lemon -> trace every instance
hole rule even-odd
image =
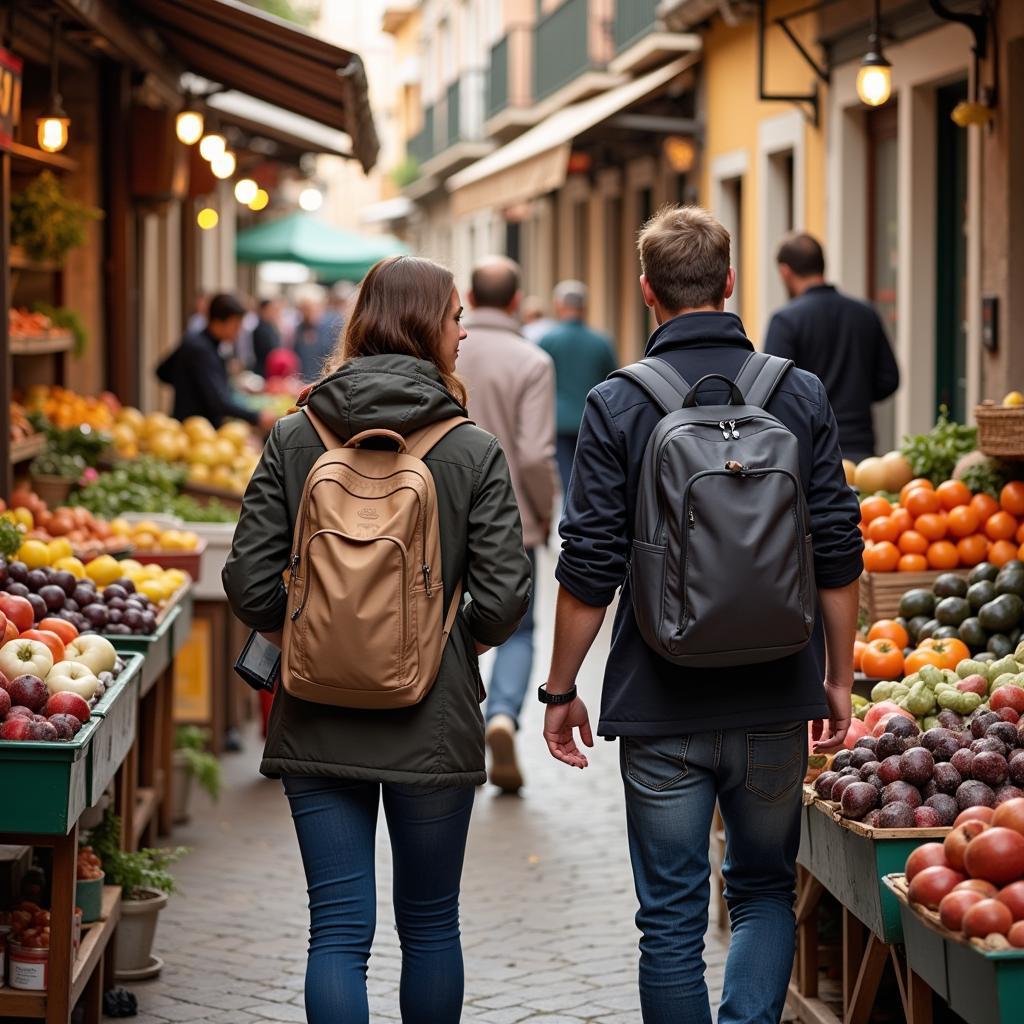
[[[31,569],[40,569],[51,565],[51,555],[47,544],[37,540],[28,540],[22,543],[17,555],[18,560],[22,561]]]
[[[182,539],[182,547],[186,550],[194,550],[199,547],[199,539],[198,535],[191,531],[186,531],[181,535]]]
[[[166,590],[166,586],[162,583],[154,579],[146,579],[137,585],[138,592],[146,596],[151,601],[158,604],[165,600],[167,595]]]
[[[1004,398],[1002,404],[1005,407],[1017,407],[1024,406],[1024,394],[1015,390],[1007,394]]]
[[[130,537],[132,532],[132,524],[123,518],[119,517],[110,521],[109,525],[112,532],[115,536],[124,537]]]
[[[119,562],[110,555],[102,555],[88,563],[85,568],[86,574],[99,586],[107,586],[122,576],[123,568]]]
[[[176,589],[186,583],[191,578],[183,570],[177,569],[169,569],[164,574],[164,579]]]
[[[143,533],[149,533],[155,535],[160,535],[161,529],[155,522],[148,520],[141,520],[134,524],[131,532],[135,535]]]
[[[50,541],[47,546],[50,554],[51,563],[55,565],[58,561],[72,557],[74,553],[71,543],[66,537],[59,537]]]
[[[201,463],[194,463],[189,465],[188,476],[188,482],[198,484],[205,484],[209,482],[211,471],[209,466]]]
[[[77,557],[63,557],[56,560],[53,564],[53,568],[59,571],[64,571],[69,572],[77,579],[82,579],[86,577],[85,565]]]
[[[134,559],[125,559],[119,562],[124,575],[131,579],[129,573],[143,570],[143,564]]]
[[[17,524],[24,527],[28,531],[34,529],[34,517],[30,510],[24,507],[20,507],[13,510],[14,519]]]

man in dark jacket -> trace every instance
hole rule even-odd
[[[159,379],[174,388],[175,396],[172,416],[182,421],[192,416],[206,417],[216,428],[226,419],[233,418],[242,420],[268,431],[277,419],[269,409],[259,414],[239,403],[232,394],[226,365],[220,353],[221,345],[234,345],[245,311],[241,303],[231,294],[218,294],[210,301],[207,325],[199,332],[186,334],[177,349],[162,362],[156,371]]]
[[[684,669],[660,658],[641,638],[631,600],[630,555],[639,479],[647,443],[662,414],[632,380],[612,377],[588,395],[561,533],[563,548],[556,574],[560,583],[551,671],[539,697],[548,705],[543,732],[552,756],[574,767],[587,767],[573,730],[592,746],[588,709],[574,693],[576,676],[618,589],[622,588],[602,694],[599,736],[619,739],[630,851],[640,911],[640,994],[645,1024],[711,1021],[702,952],[708,916],[709,830],[717,799],[729,838],[725,891],[733,932],[719,1021],[778,1021],[783,1008],[793,958],[795,861],[800,835],[801,781],[806,771],[808,719],[817,740],[829,721],[829,736],[818,749],[839,749],[851,721],[852,657],[862,550],[857,501],[844,479],[835,420],[820,380],[791,368],[766,406],[798,439],[800,477],[809,512],[820,611],[809,644],[795,655],[759,664],[711,669]],[[670,208],[657,215],[639,235],[643,295],[659,323],[645,354],[660,357],[692,383],[713,372],[733,379],[753,348],[736,316],[722,312],[734,286],[727,231],[702,209]],[[703,403],[727,392],[721,384],[701,390]],[[745,623],[735,622],[739,640]]]
[[[798,233],[786,237],[776,254],[780,274],[792,302],[773,316],[765,338],[764,352],[792,359],[798,367],[816,375],[824,385],[838,425],[840,445],[845,457],[857,461],[876,453],[871,406],[894,394],[900,382],[899,370],[881,319],[871,304],[844,295],[824,280],[825,264],[822,247],[810,234]]]
[[[253,358],[253,371],[266,378],[266,357],[273,351],[280,348],[282,344],[280,328],[280,302],[276,299],[262,299],[258,306],[258,321],[252,332]]]

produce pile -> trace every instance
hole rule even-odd
[[[0,548],[0,554],[15,555],[35,568],[46,566],[68,568],[58,564],[64,559],[74,559],[80,563],[107,553],[117,553],[128,549],[124,538],[116,535],[108,522],[85,509],[66,506],[59,507],[51,511],[44,501],[32,491],[20,489],[11,496],[10,506],[1,516],[23,531],[20,546],[29,545],[28,550],[22,552]]]
[[[163,528],[155,522],[144,520],[131,523],[122,518],[111,520],[110,526],[116,535],[122,537],[137,550],[148,552],[157,551],[176,552],[197,550],[200,543],[199,537],[192,531]]]
[[[1024,799],[1014,797],[995,807],[973,807],[963,813],[942,843],[927,843],[915,849],[906,861],[905,876],[909,884],[908,897],[912,904],[937,914],[944,927],[986,949],[1024,948]]]
[[[10,939],[23,949],[48,950],[50,946],[50,935],[51,913],[32,901],[22,901],[13,908],[10,914]]]
[[[121,410],[121,403],[111,392],[104,392],[98,397],[84,397],[64,387],[40,387],[30,389],[25,398],[25,405],[28,412],[42,415],[52,426],[62,429],[71,430],[87,426],[96,432],[108,432],[113,428],[116,416]]]
[[[67,333],[57,328],[50,317],[41,312],[34,312],[24,308],[9,308],[8,326],[9,336],[13,339],[24,338],[45,339]]]
[[[24,407],[15,402],[10,402],[10,424],[9,439],[11,444],[23,441],[37,433],[36,428],[29,419]]]

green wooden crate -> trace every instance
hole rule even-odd
[[[0,800],[0,833],[66,835],[87,806],[89,779],[89,749],[102,720],[96,716],[84,725],[72,742],[0,741],[0,777],[3,781],[3,796]]]
[[[806,860],[800,861],[846,908],[885,943],[890,944],[902,942],[902,927],[899,906],[894,896],[882,883],[883,876],[895,872],[902,872],[910,852],[923,843],[937,841],[934,837],[917,839],[907,838],[871,838],[857,833],[835,821],[820,805],[810,807],[807,820],[810,842]]]
[[[139,688],[145,659],[143,655],[126,653],[122,655],[126,667],[93,710],[93,716],[102,719],[90,749],[89,789],[88,800],[91,807],[98,801],[127,755],[135,739],[137,728]]]
[[[181,612],[181,605],[174,605],[152,635],[109,636],[108,638],[119,653],[139,653],[144,655],[145,659],[141,675],[140,696],[145,696],[171,663],[173,659],[172,650],[172,637],[174,626]]]
[[[188,591],[181,597],[178,604],[179,612],[172,627],[171,648],[172,660],[187,642],[190,636],[194,614],[194,600],[191,586]]]
[[[908,965],[943,1001],[949,1001],[949,985],[947,971],[947,960],[944,937],[932,927],[902,900],[896,898],[887,882],[886,889],[898,900]]]

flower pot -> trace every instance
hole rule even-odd
[[[183,751],[175,750],[173,754],[172,766],[171,789],[172,819],[174,824],[183,824],[190,819],[189,811],[192,791],[193,777]]]
[[[75,484],[75,479],[49,475],[40,475],[32,477],[33,490],[51,509],[66,504],[71,491]]]
[[[102,898],[105,875],[101,875],[98,879],[79,879],[76,883],[76,906],[82,910],[82,923],[87,924],[99,920],[102,910]]]
[[[152,890],[139,890],[134,894],[143,898],[134,900],[123,896],[121,908],[121,918],[117,928],[115,953],[116,977],[121,980],[123,974],[134,976],[140,971],[153,964],[152,949],[159,911],[168,903],[168,895]]]

